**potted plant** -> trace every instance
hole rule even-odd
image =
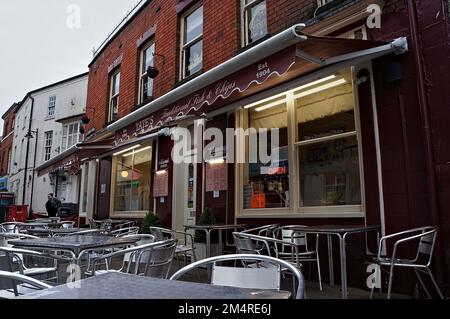
[[[158,216],[152,212],[149,212],[144,218],[140,229],[140,233],[145,234],[150,234],[150,227],[162,227],[162,222],[159,216]]]
[[[194,238],[196,249],[196,255],[198,260],[206,259],[206,232],[203,230],[196,230]],[[205,225],[216,225],[218,222],[210,208],[205,208],[200,218],[198,225],[202,226]],[[217,255],[219,250],[218,235],[217,231],[211,231],[211,256]]]

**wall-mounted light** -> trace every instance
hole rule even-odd
[[[79,131],[80,134],[84,134],[85,132],[85,130],[84,126],[80,126]]]
[[[86,116],[88,115],[86,115],[81,118],[81,122],[86,125],[90,123],[90,119]]]
[[[128,178],[129,176],[129,175],[128,171],[123,171],[122,170],[121,175],[123,178]]]

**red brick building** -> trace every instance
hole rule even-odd
[[[449,65],[444,62],[449,52],[449,10],[447,1],[381,0],[276,0],[234,1],[154,0],[143,1],[100,47],[90,65],[86,135],[91,143],[110,145],[112,149],[85,166],[84,191],[96,190],[86,215],[100,218],[142,218],[148,210],[161,216],[167,227],[179,228],[184,224],[197,221],[204,208],[211,208],[220,223],[237,222],[255,226],[273,223],[311,225],[323,224],[356,225],[365,224],[380,225],[383,235],[424,225],[435,225],[441,227],[435,262],[439,285],[449,291],[450,241],[444,234],[449,231],[450,162],[448,124],[450,95],[445,87],[449,80]],[[160,130],[165,127],[184,126],[192,129],[193,117],[207,119],[205,126],[221,129],[252,126],[280,128],[281,145],[285,152],[278,171],[271,176],[259,166],[228,164],[224,166],[225,185],[208,180],[211,169],[207,164],[179,166],[170,161],[173,142]],[[367,277],[364,267],[364,241],[353,240],[349,246],[350,285],[363,286]],[[402,274],[395,288],[409,293],[412,288],[411,274]],[[210,102],[202,89],[216,88],[216,98]],[[234,82],[231,95],[220,93],[229,82]],[[408,50],[392,40],[407,38]],[[378,7],[382,8],[381,23],[378,28],[376,13]],[[322,273],[327,281],[327,264],[322,262]],[[88,178],[94,169],[96,178]],[[344,163],[329,158],[339,157]]]
[[[13,152],[12,148],[14,135],[15,121],[16,110],[19,104],[15,103],[3,114],[2,118],[4,122],[3,135],[0,147],[1,157],[0,176],[3,177],[8,176],[12,153]]]

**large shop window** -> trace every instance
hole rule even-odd
[[[143,215],[150,211],[150,201],[151,195],[150,191],[151,179],[152,157],[152,148],[149,143],[148,145],[138,145],[134,148],[119,153],[114,156],[113,167],[113,190],[112,194],[113,198],[113,214],[134,213]]]
[[[252,142],[246,136],[246,163],[241,171],[243,190],[242,207],[244,211],[260,209],[281,209],[287,213],[306,213],[315,212],[330,213],[337,212],[362,213],[362,193],[361,168],[357,109],[351,70],[346,70],[328,76],[262,102],[246,106],[242,109],[240,123],[246,128],[252,128],[257,130],[279,128],[279,143],[274,143],[269,133],[269,145],[271,152],[279,150],[277,160],[266,164],[250,162],[249,155],[255,144],[259,145],[262,134],[258,134],[258,143]]]
[[[257,105],[248,111],[248,128],[255,130],[257,138],[251,142],[251,137],[247,137],[246,160],[247,163],[244,169],[244,209],[273,208],[278,208],[289,207],[290,203],[289,198],[289,176],[288,149],[287,108],[285,98],[280,99],[275,99],[261,105]],[[261,156],[255,156],[255,154],[260,154],[261,139],[267,139],[267,150],[261,150],[265,155],[269,156],[269,150],[275,150],[274,147],[278,147],[279,153],[278,162],[270,161],[263,164]],[[273,128],[279,129],[279,141],[278,145],[273,145],[272,140],[272,133],[268,131]],[[263,129],[269,129],[266,134]]]
[[[203,6],[199,6],[187,12],[182,18],[182,27],[181,62],[181,79],[186,78],[202,70],[203,64]]]

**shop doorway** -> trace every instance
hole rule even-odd
[[[185,161],[185,163],[174,164],[174,182],[173,225],[173,230],[184,230],[184,225],[196,225],[196,205],[197,203],[196,198],[197,176],[197,166],[193,162],[187,163],[189,161]]]

